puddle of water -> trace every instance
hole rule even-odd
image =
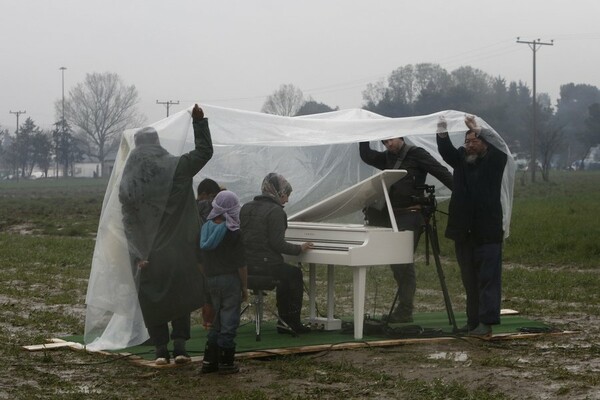
[[[465,362],[469,360],[468,354],[465,352],[435,352],[437,353],[433,353],[428,356],[429,359],[438,360],[448,360],[456,362]]]

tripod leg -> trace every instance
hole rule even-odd
[[[385,318],[386,325],[389,324],[393,311],[396,305],[399,301],[400,292],[400,288],[397,288],[396,294],[393,301],[392,305],[389,311],[386,320]]]
[[[431,243],[432,251],[434,257],[436,268],[442,291],[449,322],[452,326],[455,333],[458,329],[454,314],[443,271],[439,255],[439,244],[437,235],[437,231],[434,220],[433,225],[428,221],[426,225],[426,236],[430,239],[429,243]]]

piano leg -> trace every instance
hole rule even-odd
[[[334,265],[328,265],[327,268],[328,292],[328,297],[327,302],[328,306],[327,311],[327,317],[328,321],[334,321],[335,301],[335,281],[334,274],[335,272]]]
[[[327,317],[325,318],[317,316],[316,309],[316,265],[312,263],[309,266],[309,307],[310,323],[319,327],[326,331],[337,330],[341,330],[341,319],[334,319],[335,305],[335,299],[334,265],[327,265]]]
[[[364,309],[365,305],[366,277],[367,266],[355,266],[353,273],[353,286],[354,296],[353,300],[354,316],[354,337],[357,341],[363,338]]]
[[[316,265],[310,262],[309,267],[309,309],[310,315],[309,313],[311,323],[317,319],[316,310]]]

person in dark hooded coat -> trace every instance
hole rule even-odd
[[[122,207],[123,221],[143,318],[151,340],[156,347],[156,364],[167,364],[171,360],[168,349],[169,335],[168,321],[172,327],[171,337],[174,342],[173,356],[177,364],[191,361],[184,344],[190,337],[190,313],[204,305],[203,277],[199,269],[196,256],[197,240],[200,222],[193,190],[192,179],[212,157],[213,151],[208,122],[199,106],[195,105],[192,112],[195,145],[195,149],[177,158],[161,147],[157,131],[151,127],[140,129],[134,136],[135,148],[131,151],[124,168],[119,190],[119,197]]]

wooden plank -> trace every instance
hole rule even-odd
[[[521,333],[505,333],[495,334],[490,338],[486,339],[469,336],[446,336],[430,338],[413,338],[391,339],[374,341],[352,342],[292,347],[288,348],[276,348],[237,353],[234,358],[239,360],[296,354],[321,352],[326,351],[355,349],[373,347],[390,347],[408,344],[439,343],[456,340],[485,341],[509,340],[535,338],[548,335],[578,334],[578,331],[561,331],[559,332]],[[127,361],[140,366],[155,368],[173,368],[188,365],[184,364],[180,365],[173,362],[167,365],[157,366],[153,360],[147,360],[139,356],[128,353],[112,353],[104,351],[89,351],[81,344],[54,338],[47,344],[27,346],[22,346],[28,351],[38,351],[46,349],[67,348],[115,357],[125,357]],[[191,356],[192,363],[200,364],[204,356]]]

